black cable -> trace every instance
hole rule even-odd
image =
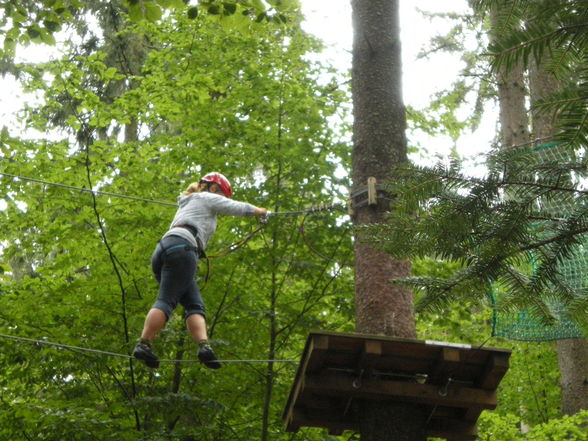
[[[177,204],[168,202],[148,199],[109,192],[94,190],[83,187],[78,187],[70,185],[51,182],[39,179],[21,176],[3,172],[0,172],[0,175],[9,177],[16,179],[47,185],[83,192],[91,193],[95,195],[103,196],[107,196],[128,199],[144,202],[153,203],[168,206],[172,206],[177,207]]]
[[[15,336],[11,335],[0,334],[0,338],[29,343],[51,346],[61,349],[66,349],[97,354],[112,357],[127,359],[135,359],[130,355],[117,353],[81,347],[57,343],[45,340],[41,340]],[[298,363],[298,360],[239,360],[234,359],[230,360],[218,360],[219,362],[226,363],[252,363],[256,362],[261,363],[271,362],[288,363]],[[200,360],[192,360],[188,359],[184,360],[166,359],[161,359],[158,361],[165,363],[201,363]]]

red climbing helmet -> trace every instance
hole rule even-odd
[[[213,172],[207,174],[200,179],[201,182],[217,183],[220,187],[221,191],[225,194],[226,197],[230,198],[232,195],[232,190],[231,185],[229,181],[225,176],[220,173]]]

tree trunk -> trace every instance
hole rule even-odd
[[[586,339],[567,339],[557,341],[558,362],[561,375],[560,382],[562,393],[562,412],[568,415],[572,415],[582,410],[588,409],[588,345]]]
[[[510,69],[507,69],[503,66],[496,75],[499,103],[499,118],[501,130],[501,136],[502,148],[508,149],[510,147],[522,144],[528,142],[530,137],[528,110],[526,106],[526,101],[528,94],[525,84],[524,68],[522,62],[519,62]],[[500,29],[496,9],[492,9],[491,14],[492,30]]]
[[[373,401],[361,403],[362,409],[360,425],[361,441],[402,441],[425,440],[427,439],[425,427],[426,415],[424,409],[414,405],[404,405],[396,403],[376,402]]]
[[[549,57],[545,55],[542,62],[539,66],[535,60],[531,60],[529,68],[529,84],[531,103],[532,109],[538,101],[551,93],[555,92],[559,88],[556,78],[551,74],[545,70]],[[539,113],[532,110],[532,134],[535,139],[539,139],[552,136],[554,132],[553,115],[548,112]]]
[[[354,119],[354,145],[352,163],[353,193],[365,188],[369,177],[375,177],[378,183],[393,178],[392,166],[407,160],[405,131],[406,123],[401,84],[401,52],[399,34],[399,0],[352,0],[352,9],[354,30],[352,76]],[[403,287],[392,283],[393,279],[409,276],[410,264],[406,261],[400,261],[363,243],[360,231],[357,236],[355,244],[356,276],[355,284],[356,298],[356,328],[358,332],[392,336],[415,337],[416,333],[413,312],[412,294]],[[420,407],[415,405],[401,405],[385,402],[365,401],[359,403],[361,441],[425,441],[426,416]],[[382,222],[389,205],[388,200],[380,194],[375,205],[361,205],[355,200],[353,221],[356,226]]]
[[[562,413],[571,415],[588,408],[588,343],[585,338],[558,340],[556,345],[558,356],[558,362],[561,375],[560,380],[562,399]],[[544,60],[542,65],[532,62],[530,66],[530,88],[532,105],[548,94],[557,90],[558,86],[555,77],[545,70],[546,61]],[[553,116],[548,113],[538,115],[533,113],[533,136],[539,139],[554,135]]]
[[[366,186],[369,177],[375,177],[379,183],[392,178],[393,165],[406,161],[405,111],[402,99],[401,74],[401,58],[398,16],[398,0],[352,0],[354,34],[352,76],[354,119],[354,147],[352,161],[353,190],[357,191]],[[410,275],[410,262],[396,260],[389,255],[362,243],[360,233],[355,247],[356,269],[356,329],[361,332],[407,337],[414,337],[416,332],[412,308],[412,294],[404,288],[390,283],[394,279]],[[384,221],[384,214],[389,205],[387,199],[379,198],[377,205],[357,207],[354,211],[354,225],[359,226]]]

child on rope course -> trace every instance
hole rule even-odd
[[[159,292],[156,300],[146,317],[142,333],[133,353],[134,357],[144,361],[149,368],[159,367],[159,360],[152,350],[152,342],[165,325],[178,303],[184,307],[186,326],[193,340],[199,344],[198,358],[207,368],[216,369],[222,367],[208,341],[205,317],[205,308],[195,276],[199,256],[203,257],[207,245],[216,228],[218,215],[251,216],[264,217],[268,210],[250,204],[231,200],[232,191],[230,183],[221,173],[209,173],[202,177],[199,182],[192,183],[179,198],[179,207],[169,229],[158,243],[152,257],[152,269],[155,277],[159,284]]]

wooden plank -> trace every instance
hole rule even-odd
[[[414,344],[418,347],[423,347],[428,350],[434,346],[441,347],[446,346],[459,348],[467,348],[471,347],[468,345],[446,342],[428,341],[399,337],[395,337],[369,334],[353,333],[341,333],[333,331],[313,330],[309,332],[309,336],[318,335],[330,336],[335,345],[346,344],[350,341],[360,342],[364,340],[377,340],[384,343],[389,342],[394,342],[409,346]],[[506,349],[491,347],[485,347],[483,351],[510,353],[511,351]]]
[[[442,348],[439,352],[439,357],[436,361],[434,366],[429,374],[429,379],[433,381],[441,381],[445,382],[450,375],[448,373],[455,371],[455,364],[460,362],[461,358],[460,351],[455,348]]]
[[[343,404],[339,398],[325,395],[319,395],[307,389],[302,389],[297,401],[296,406],[298,408],[314,409],[312,411],[320,412],[326,410],[335,409],[339,407],[343,406]]]
[[[363,346],[362,351],[356,365],[357,372],[365,371],[365,373],[369,373],[377,366],[378,362],[381,358],[382,352],[382,347],[381,342],[377,341],[373,341],[365,340]]]
[[[321,370],[329,348],[329,336],[322,335],[318,335],[311,338],[308,353],[307,360],[304,371],[307,373],[311,373]]]
[[[507,371],[509,367],[509,360],[510,354],[498,353],[491,353],[489,359],[477,383],[477,386],[483,389],[490,390],[496,389]]]
[[[431,360],[419,359],[396,356],[392,356],[383,352],[377,364],[376,369],[380,372],[384,373],[388,371],[392,373],[400,373],[413,375],[417,373],[429,373],[431,368]]]
[[[285,408],[283,414],[283,419],[289,422],[292,418],[291,413],[297,402],[302,386],[302,379],[305,373],[319,370],[322,366],[328,350],[328,341],[329,337],[324,335],[308,336],[302,361],[298,368],[294,382]]]
[[[439,395],[439,387],[434,385],[413,383],[397,381],[370,379],[363,379],[359,388],[354,387],[353,382],[354,378],[349,375],[331,375],[307,375],[303,381],[303,388],[318,394],[370,399],[391,399],[403,402],[409,402],[467,408],[473,406],[489,409],[493,409],[497,406],[496,392],[492,391],[449,385],[446,396]]]
[[[468,349],[470,345],[465,345],[440,342],[425,342],[416,340],[379,336],[338,334],[326,333],[329,337],[329,348],[325,361],[326,365],[345,366],[352,367],[365,343],[376,342],[381,345],[382,355],[377,367],[380,370],[394,370],[401,369],[405,372],[429,372],[441,352],[448,363],[456,363],[451,372],[460,375],[459,379],[465,381],[474,381],[480,377],[480,370],[484,368],[489,352],[511,353],[505,350],[483,349]],[[317,336],[322,334],[312,334]],[[458,356],[460,361],[456,361]]]
[[[461,355],[460,350],[450,347],[443,347],[442,350],[441,354],[442,354],[441,358],[444,363],[452,362],[453,363],[459,363],[461,360]]]
[[[465,413],[462,420],[467,421],[476,422],[484,409],[479,407],[471,406],[473,407],[468,408]]]
[[[442,406],[440,405],[435,406],[429,405],[427,407],[428,411],[433,417],[438,418],[445,418],[462,419],[465,409],[463,408]]]
[[[287,403],[282,416],[285,421],[287,425],[291,422],[293,418],[292,413],[299,400],[300,395],[302,390],[302,382],[301,378],[297,378],[290,393]]]
[[[429,347],[422,342],[414,341],[382,341],[383,354],[397,356],[403,358],[410,358],[429,362],[437,358],[439,349],[438,347]]]

